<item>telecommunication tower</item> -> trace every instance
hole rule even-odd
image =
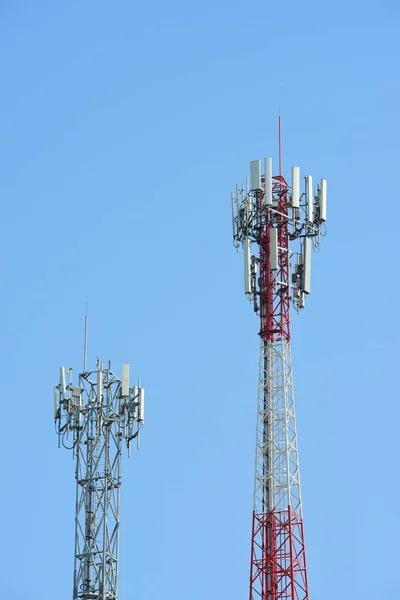
[[[242,187],[236,185],[236,192],[231,195],[234,246],[238,249],[242,245],[244,252],[244,285],[246,297],[253,303],[254,310],[260,317],[260,353],[254,491],[251,547],[250,600],[309,600],[296,427],[290,341],[290,307],[292,303],[297,311],[304,309],[306,298],[311,292],[311,249],[318,249],[321,235],[325,234],[327,202],[327,181],[323,179],[314,187],[311,175],[305,176],[305,191],[301,192],[299,167],[292,167],[291,187],[282,176],[281,144],[279,144],[279,175],[273,175],[271,158],[265,158],[263,175],[260,160],[250,162],[250,183]],[[252,246],[257,251],[252,255]]]
[[[135,439],[139,444],[139,433],[144,421],[144,390],[139,382],[131,388],[128,364],[122,364],[122,379],[118,378],[111,370],[111,364],[97,359],[95,371],[86,371],[86,352],[85,348],[84,369],[78,376],[77,385],[73,384],[72,368],[60,367],[60,382],[54,389],[54,415],[59,444],[71,450],[75,460],[76,496],[73,600],[118,600],[118,568],[121,472],[121,453],[124,441],[129,451],[130,443]]]

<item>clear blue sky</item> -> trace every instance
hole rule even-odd
[[[276,119],[279,109],[283,116],[285,170],[293,164],[329,181],[329,233],[313,266],[313,292],[304,315],[293,317],[293,348],[298,427],[311,600],[398,598],[399,395],[398,390],[399,285],[398,276],[399,55],[400,11],[397,0],[279,1],[130,2],[17,0],[0,2],[0,188],[2,211],[1,377],[2,421],[0,444],[2,461],[1,498],[0,600],[69,600],[72,596],[72,576],[75,481],[71,454],[58,448],[52,420],[52,392],[61,363],[81,369],[83,319],[86,300],[90,311],[89,357],[111,358],[115,371],[126,360],[143,379],[148,399],[141,451],[123,462],[120,600],[247,600],[258,353],[257,321],[242,293],[242,257],[232,247],[229,196],[236,182],[244,180],[250,160],[276,154]]]

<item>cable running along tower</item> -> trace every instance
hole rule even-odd
[[[311,175],[305,176],[305,192],[300,191],[300,167],[293,167],[290,187],[281,173],[281,151],[279,175],[272,176],[272,158],[265,159],[263,175],[260,160],[250,162],[250,183],[243,187],[236,186],[236,192],[231,195],[234,246],[238,249],[242,245],[244,252],[244,284],[246,297],[253,303],[254,310],[260,317],[260,351],[254,494],[251,547],[250,600],[309,600],[296,429],[290,342],[290,307],[292,303],[298,312],[305,307],[306,296],[310,293],[311,259],[312,250],[319,247],[320,237],[325,234],[327,183],[323,178],[314,188]]]
[[[122,365],[122,379],[118,378],[111,370],[111,363],[97,360],[95,371],[86,371],[86,349],[83,370],[79,375],[77,385],[73,384],[71,368],[61,367],[60,382],[54,389],[54,415],[59,444],[71,450],[75,459],[76,497],[75,532],[75,554],[73,592],[73,600],[118,600],[118,562],[121,468],[121,454],[123,442],[129,447],[132,440],[139,442],[139,433],[144,420],[144,391],[140,384],[129,387],[129,364]]]

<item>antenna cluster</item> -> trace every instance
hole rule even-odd
[[[292,166],[292,179],[290,187],[281,175],[272,176],[272,159],[267,157],[264,161],[264,175],[261,171],[261,160],[250,162],[250,183],[247,176],[245,186],[236,186],[236,191],[231,194],[233,238],[236,249],[242,244],[244,251],[244,285],[246,297],[254,304],[255,313],[261,311],[259,298],[267,283],[281,289],[289,284],[288,296],[298,311],[305,307],[305,297],[311,292],[311,252],[319,248],[320,237],[326,235],[327,201],[327,181],[322,178],[315,187],[311,175],[304,176],[304,192],[300,188],[300,167]],[[253,256],[251,249],[251,243],[255,243],[261,248],[268,249],[271,281],[267,282],[257,275],[259,264],[263,257]]]
[[[129,364],[122,364],[122,376],[120,380],[111,370],[110,360],[105,363],[97,359],[97,370],[90,372],[84,372],[79,375],[78,385],[74,385],[72,379],[72,368],[60,367],[60,383],[54,387],[54,417],[59,438],[59,444],[74,449],[81,440],[87,420],[95,417],[98,422],[100,429],[111,425],[117,426],[119,438],[125,439],[128,449],[132,439],[136,438],[139,444],[139,433],[144,421],[144,390],[141,386],[139,379],[137,385],[130,387],[129,378],[130,368]]]

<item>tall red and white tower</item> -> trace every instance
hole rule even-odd
[[[243,187],[238,186],[232,196],[232,214],[234,245],[244,249],[244,281],[245,293],[260,318],[260,354],[254,492],[252,527],[250,582],[250,600],[309,600],[301,496],[290,341],[290,309],[292,304],[298,312],[304,308],[306,297],[310,293],[311,261],[312,249],[318,248],[321,235],[325,234],[327,183],[323,178],[314,188],[311,175],[305,176],[305,191],[301,192],[299,167],[293,167],[290,187],[281,172],[281,152],[279,152],[279,175],[272,176],[272,158],[265,159],[263,175],[260,160],[250,162],[250,181]]]

